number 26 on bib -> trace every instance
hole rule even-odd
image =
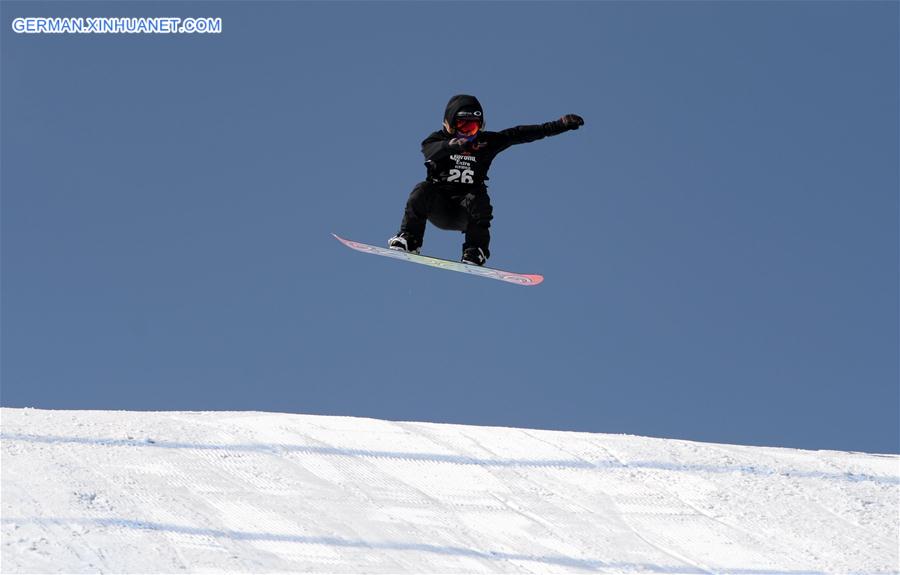
[[[451,182],[458,181],[461,183],[466,184],[470,184],[474,183],[474,171],[470,169],[461,170],[457,169],[451,169],[449,172],[449,176],[446,181]]]

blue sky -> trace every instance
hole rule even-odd
[[[898,4],[894,2],[498,2],[494,3],[334,2],[2,2],[0,167],[2,405],[66,409],[263,410],[648,435],[720,442],[883,452],[900,452],[898,368]],[[408,192],[425,175],[418,143],[439,126],[444,104],[456,92],[479,96],[491,130],[579,113],[588,122],[581,130],[508,150],[493,163],[490,191],[495,210],[491,266],[547,276],[541,287],[525,288],[351,252],[329,234],[382,245],[397,229]],[[222,17],[220,35],[29,35],[12,33],[11,21],[22,16],[137,16]],[[462,234],[428,228],[424,251],[440,257],[458,258]]]

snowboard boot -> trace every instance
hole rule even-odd
[[[388,244],[389,249],[415,254],[419,254],[420,243],[408,232],[399,232],[397,235],[389,239]]]
[[[489,252],[485,249],[474,247],[464,248],[462,259],[461,262],[468,264],[479,266],[483,266],[489,257]]]

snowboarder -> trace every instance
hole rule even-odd
[[[415,186],[408,199],[399,233],[388,241],[389,248],[418,254],[423,241],[427,220],[440,229],[461,231],[465,233],[462,262],[482,266],[489,257],[490,228],[493,212],[486,184],[488,171],[495,156],[512,145],[530,142],[578,128],[585,123],[579,115],[568,114],[558,120],[536,125],[522,125],[496,132],[484,131],[485,124],[482,106],[473,95],[456,95],[450,99],[444,112],[443,130],[434,132],[422,142],[422,151],[426,159],[427,179]]]

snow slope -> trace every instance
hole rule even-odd
[[[393,422],[353,418],[258,413],[120,412],[52,411],[2,409],[2,572],[331,572],[408,573],[595,572],[792,574],[815,572],[852,573],[897,573],[900,528],[900,459],[896,456],[719,445],[615,435]]]

